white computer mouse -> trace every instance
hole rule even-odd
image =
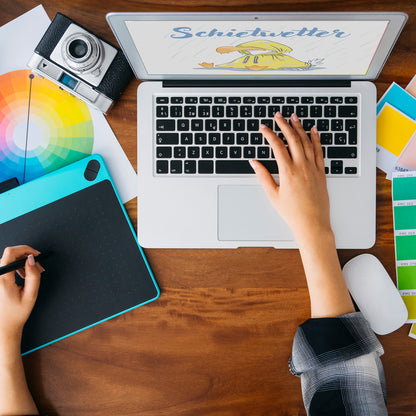
[[[352,297],[375,333],[380,335],[384,335],[394,331],[403,325],[408,317],[408,312],[398,290],[384,267],[376,257],[370,254],[362,254],[352,259],[345,264],[343,268],[343,273],[347,286]]]

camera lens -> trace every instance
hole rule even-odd
[[[87,53],[88,51],[88,46],[85,41],[84,41],[80,39],[76,39],[70,43],[68,47],[68,51],[70,55],[77,59],[83,58]]]
[[[82,74],[85,73],[91,73],[99,67],[103,58],[101,51],[101,43],[98,38],[89,34],[77,32],[73,34],[64,40],[61,47],[62,56],[65,62],[74,72]]]

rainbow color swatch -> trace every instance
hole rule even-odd
[[[34,76],[29,70],[19,70],[0,75],[0,182],[16,177],[20,184],[27,182],[75,161],[79,160],[92,153],[94,141],[94,132],[93,123],[89,109],[84,102],[68,94],[51,81]]]

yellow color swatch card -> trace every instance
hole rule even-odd
[[[411,329],[409,333],[409,337],[414,338],[416,339],[416,324],[412,324]]]
[[[386,103],[383,107],[377,118],[377,166],[388,174],[388,177],[391,177],[391,173],[395,166],[402,152],[416,131],[416,122],[390,105]]]

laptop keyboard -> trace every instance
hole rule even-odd
[[[154,150],[155,154],[155,175],[170,175],[255,174],[247,160],[255,159],[264,164],[272,174],[279,172],[270,147],[259,131],[260,123],[271,127],[283,140],[284,137],[273,119],[274,114],[279,110],[286,119],[296,112],[308,134],[312,126],[316,125],[319,131],[325,160],[325,170],[328,175],[349,177],[359,175],[359,159],[358,126],[359,102],[358,95],[332,96],[217,96],[154,96],[155,132]]]

